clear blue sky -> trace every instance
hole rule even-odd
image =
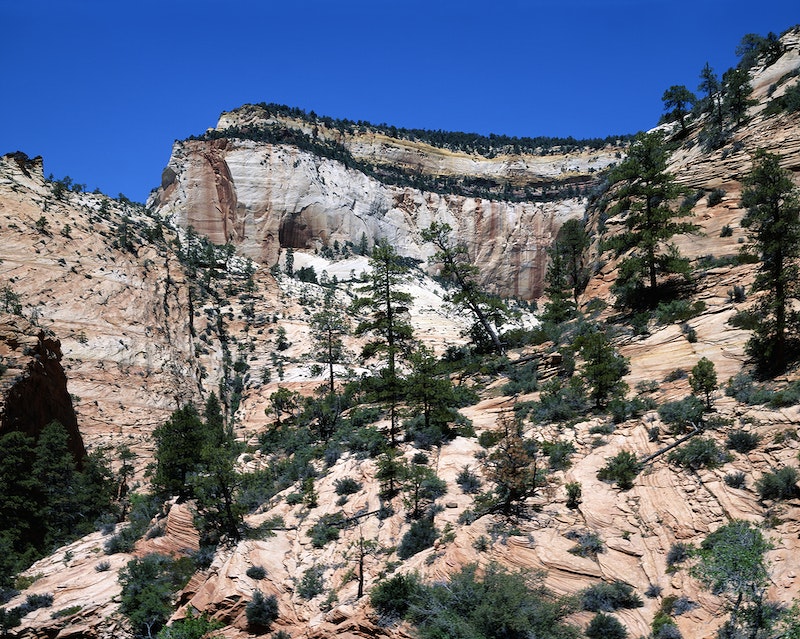
[[[44,157],[46,174],[67,175],[90,188],[144,202],[168,160],[172,143],[213,126],[221,112],[248,102],[277,102],[331,116],[399,126],[529,136],[536,135],[590,137],[636,132],[654,126],[662,112],[661,95],[673,83],[696,89],[700,69],[708,61],[719,74],[737,62],[734,51],[744,33],[781,32],[800,21],[798,0],[373,0],[0,0],[0,152],[20,151]]]

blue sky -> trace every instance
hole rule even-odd
[[[695,91],[700,70],[707,61],[719,74],[736,63],[735,49],[744,33],[780,32],[800,21],[797,0],[493,0],[403,0],[215,0],[0,0],[0,88],[0,153],[18,150],[44,157],[46,172],[142,202],[158,183],[174,141],[213,127],[220,113],[248,102],[274,102],[297,106],[324,115],[411,127],[509,134],[590,137],[634,132],[653,127],[662,112],[661,95],[672,84],[684,84]]]

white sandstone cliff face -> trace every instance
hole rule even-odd
[[[287,145],[276,145],[236,139],[221,139],[208,141],[190,140],[176,143],[161,188],[148,204],[183,226],[192,226],[216,243],[232,242],[244,255],[269,266],[277,262],[281,248],[312,249],[348,241],[358,244],[364,233],[370,243],[386,237],[402,255],[424,260],[434,251],[420,240],[420,231],[434,221],[450,223],[456,238],[467,245],[471,260],[480,267],[482,284],[491,292],[530,300],[541,295],[547,250],[560,226],[566,219],[583,216],[584,204],[579,198],[553,202],[509,202],[434,193],[384,184],[342,164]]]

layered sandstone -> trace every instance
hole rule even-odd
[[[191,226],[217,243],[232,242],[243,254],[269,267],[277,262],[282,248],[318,249],[348,242],[358,244],[364,235],[369,245],[384,237],[403,255],[424,260],[433,253],[432,247],[421,242],[420,231],[433,221],[446,222],[454,229],[454,238],[467,246],[470,259],[479,266],[482,283],[490,292],[529,300],[541,295],[546,253],[560,225],[568,218],[582,217],[585,204],[583,198],[567,198],[544,202],[512,202],[421,191],[413,188],[388,185],[356,169],[287,144],[274,144],[233,137],[176,142],[159,189],[148,204],[183,227]],[[541,156],[524,155],[489,158],[441,149],[427,144],[399,140],[373,132],[345,138],[343,144],[356,157],[438,176],[461,176],[519,181],[528,184],[550,184],[572,179],[591,182],[593,173],[616,161],[619,148]],[[265,115],[260,107],[251,105],[222,115],[215,131],[222,132],[235,126],[274,124],[276,120]],[[282,126],[301,129],[308,123],[280,120]]]

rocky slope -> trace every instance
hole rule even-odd
[[[572,425],[526,425],[527,434],[541,441],[561,439],[575,446],[571,467],[554,472],[535,500],[538,510],[530,519],[512,523],[486,516],[468,525],[459,520],[473,498],[460,490],[455,478],[464,465],[479,470],[480,445],[475,437],[460,437],[429,453],[430,465],[448,485],[434,524],[444,533],[433,547],[398,564],[392,551],[409,527],[401,497],[395,498],[395,515],[380,519],[376,461],[346,453],[314,482],[319,505],[309,508],[285,498],[300,487],[286,489],[246,518],[252,528],[279,515],[283,523],[269,535],[220,548],[209,567],[196,573],[179,597],[176,619],[193,607],[222,621],[226,638],[248,637],[244,609],[254,589],[278,596],[280,615],[272,629],[308,637],[403,637],[411,632],[403,625],[381,625],[352,579],[353,545],[363,538],[374,540],[388,552],[366,559],[367,590],[391,570],[418,571],[425,579],[443,579],[466,563],[497,560],[515,568],[546,570],[546,583],[559,594],[574,594],[591,583],[621,579],[642,593],[652,584],[663,590],[640,608],[615,612],[633,636],[646,636],[664,596],[684,596],[699,605],[674,618],[684,637],[711,639],[724,616],[721,600],[701,588],[685,569],[668,570],[666,555],[675,542],[697,543],[730,518],[761,523],[772,541],[769,598],[785,604],[800,596],[800,500],[760,503],[752,486],[769,469],[797,465],[799,409],[744,406],[718,392],[714,398],[717,413],[733,424],[707,433],[722,443],[731,427],[760,434],[760,446],[712,470],[680,470],[661,456],[649,463],[628,492],[596,479],[607,458],[627,449],[641,458],[673,441],[655,410],[610,428],[608,418],[591,416]],[[69,392],[74,395],[77,424],[88,447],[126,443],[136,450],[139,479],[152,451],[149,435],[181,401],[200,401],[224,379],[233,380],[232,361],[246,363],[235,421],[237,438],[249,444],[276,420],[268,410],[270,394],[281,385],[308,394],[323,381],[310,360],[309,314],[320,305],[323,289],[219,254],[203,266],[186,258],[189,235],[162,224],[163,240],[150,241],[161,217],[94,194],[70,193],[56,200],[36,161],[6,155],[0,162],[0,232],[4,248],[0,279],[20,296],[23,313],[60,339]],[[485,249],[484,277],[500,280],[499,290],[528,295],[536,286],[510,273],[521,252],[503,266],[493,256],[507,246],[535,246],[527,257],[534,260],[563,217],[584,212],[579,201],[560,205],[480,201],[464,196],[443,196],[384,184],[344,165],[293,147],[218,138],[177,143],[160,191],[151,202],[157,211],[220,242],[232,240],[241,252],[270,267],[282,247],[295,246],[295,269],[308,265],[338,281],[337,294],[343,302],[352,297],[367,260],[359,256],[325,258],[312,249],[386,235],[411,256],[425,256],[417,231],[433,218],[448,221],[470,241],[474,256]],[[765,103],[797,80],[789,78],[770,93],[769,87],[800,66],[800,31],[784,36],[789,49],[773,66],[754,68],[752,117],[722,149],[705,154],[690,136],[672,158],[677,179],[706,195],[717,187],[726,191],[717,205],[698,198],[692,211],[704,234],[678,238],[679,247],[697,266],[697,296],[706,309],[688,322],[698,339],[690,342],[679,324],[651,325],[647,337],[621,332],[616,344],[632,365],[626,381],[635,392],[661,403],[690,394],[686,373],[703,355],[714,362],[721,383],[747,366],[743,348],[749,332],[729,326],[728,319],[753,301],[734,301],[728,291],[752,281],[753,265],[704,265],[703,257],[734,255],[745,235],[739,225],[741,184],[755,148],[766,147],[782,154],[784,167],[800,169],[799,114],[764,115]],[[12,637],[124,637],[126,625],[118,613],[116,572],[132,557],[151,552],[180,553],[199,545],[187,506],[168,504],[153,525],[165,533],[139,542],[133,553],[102,554],[104,538],[99,532],[60,549],[25,572],[40,577],[8,605],[17,605],[29,594],[53,593],[55,610],[81,608],[55,620],[47,608],[28,615]],[[352,154],[412,164],[416,157],[430,173],[509,171],[494,164],[408,144],[366,133],[347,142]],[[463,320],[442,309],[441,289],[419,272],[407,286],[417,299],[411,315],[417,335],[442,353],[446,345],[462,343]],[[479,433],[493,429],[515,404],[539,395],[504,396],[501,379],[477,378],[481,402],[461,410]],[[608,317],[614,311],[590,300],[610,301],[609,288],[616,275],[615,261],[595,260],[596,270],[581,302],[585,310]],[[334,542],[315,549],[307,532],[324,515],[340,511],[358,519]],[[605,548],[595,558],[572,555],[573,532],[597,533]],[[320,569],[325,591],[307,600],[297,591],[300,577],[315,566]],[[264,117],[251,106],[220,118],[220,129]],[[581,482],[584,499],[576,510],[566,507],[565,482]],[[340,504],[335,481],[355,478],[363,488]],[[253,450],[239,460],[243,470],[264,467],[267,453]],[[0,383],[7,386],[18,367],[7,348],[0,353],[9,366]],[[746,474],[743,488],[729,487],[724,476],[737,470]],[[277,351],[276,328],[285,327],[290,348]],[[267,577],[258,581],[245,573],[250,566],[263,566]],[[576,613],[571,620],[585,626],[592,614]],[[407,460],[416,452],[410,445],[401,447]],[[24,324],[28,341],[39,330]],[[724,225],[732,227],[732,236],[719,237]],[[621,218],[609,218],[607,228],[621,225]],[[655,426],[660,427],[659,441],[650,441]],[[532,347],[511,356],[536,354]],[[121,234],[126,218],[131,237]],[[478,206],[485,216],[472,221]]]

